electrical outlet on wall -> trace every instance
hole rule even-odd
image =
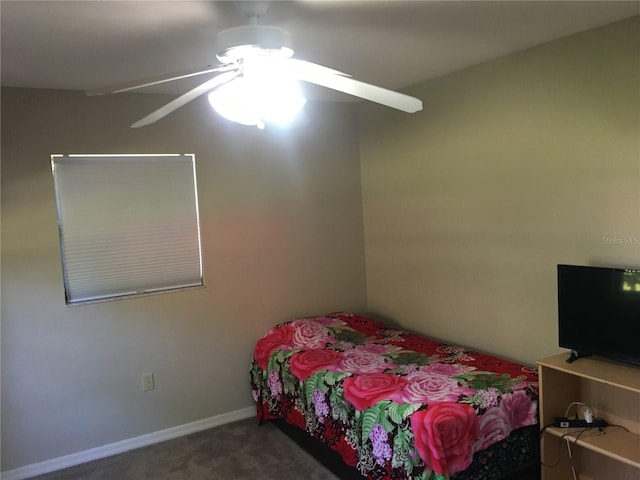
[[[142,374],[142,387],[143,391],[146,391],[154,389],[154,377],[152,372],[150,372]]]

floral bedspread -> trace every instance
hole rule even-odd
[[[388,327],[380,322],[354,314],[336,313],[325,316],[299,319],[277,325],[256,343],[251,370],[252,389],[260,423],[278,417],[305,430],[340,454],[346,464],[355,467],[368,479],[443,480],[464,470],[471,464],[474,454],[507,437],[514,430],[537,423],[537,375],[535,369]]]

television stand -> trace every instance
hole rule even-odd
[[[541,426],[545,427],[542,436],[542,480],[564,480],[571,477],[571,463],[583,479],[640,479],[640,386],[640,367],[625,365],[598,358],[586,358],[577,363],[566,364],[566,352],[538,361],[540,393],[539,401]],[[596,418],[601,418],[611,425],[605,428],[563,428],[554,426],[556,417],[565,415],[571,402],[580,402],[592,407]],[[572,459],[568,458],[567,441],[571,443]]]

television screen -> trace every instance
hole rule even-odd
[[[568,265],[558,265],[558,308],[559,346],[573,350],[569,362],[582,356],[596,355],[640,365],[640,270]]]

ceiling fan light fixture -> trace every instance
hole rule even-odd
[[[208,95],[208,101],[215,111],[223,117],[231,121],[245,125],[264,127],[261,119],[255,107],[253,95],[251,87],[247,83],[246,77],[239,77],[211,91]]]
[[[218,52],[217,59],[222,63],[226,64],[237,63],[247,58],[261,55],[270,57],[289,58],[293,56],[294,52],[290,35],[287,31],[277,27],[257,25],[247,25],[245,26],[235,27],[221,31],[216,38]]]
[[[296,82],[292,80],[243,75],[211,91],[208,96],[209,103],[218,114],[231,121],[249,126],[256,126],[261,129],[268,123],[284,127],[294,119],[306,102]]]
[[[293,80],[282,80],[268,87],[269,94],[262,98],[261,105],[262,117],[268,123],[276,125],[280,127],[286,127],[295,119],[306,103],[306,99],[302,94],[299,86],[297,82]]]

